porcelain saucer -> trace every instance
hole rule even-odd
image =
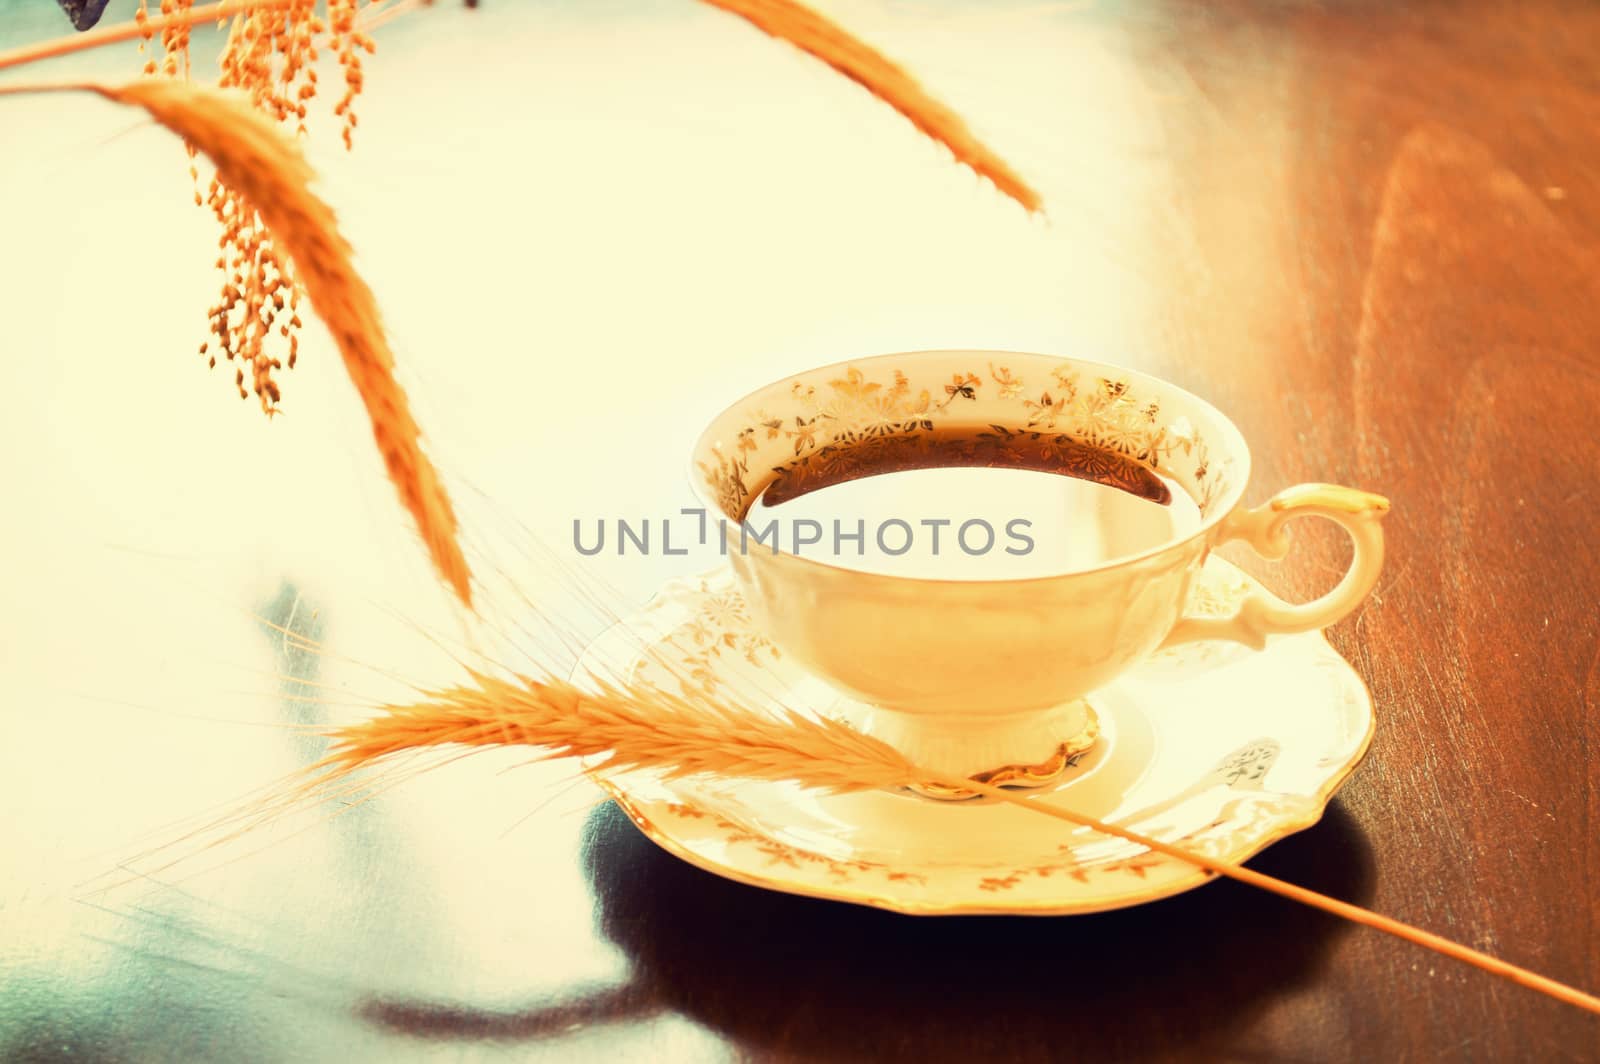
[[[1184,862],[1000,802],[938,802],[906,792],[821,795],[794,785],[735,780],[663,782],[647,772],[612,775],[603,784],[642,831],[670,853],[717,874],[760,887],[919,914],[1084,913],[1143,903],[1193,888],[1213,877]],[[1272,637],[1262,652],[1222,643],[1195,643],[1160,652],[1089,698],[1100,718],[1101,738],[1050,787],[1032,792],[1033,801],[1059,804],[1214,857],[1237,861],[1314,822],[1368,749],[1375,723],[1370,696],[1360,677],[1319,632]],[[643,610],[607,630],[585,653],[574,674],[738,701],[754,712],[779,704],[801,712],[839,712],[841,696],[791,663],[755,629],[729,575],[721,572],[667,584]],[[1227,614],[1255,582],[1225,560],[1212,557],[1193,585],[1189,613]]]

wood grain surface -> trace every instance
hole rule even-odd
[[[1136,364],[1206,396],[1238,422],[1256,455],[1249,503],[1293,482],[1322,479],[1383,492],[1393,500],[1388,568],[1367,606],[1328,634],[1369,682],[1380,721],[1371,753],[1317,826],[1269,848],[1251,866],[1451,937],[1590,991],[1600,991],[1600,6],[1571,2],[1062,5],[1072,36],[1095,42],[1052,114],[1117,110],[1116,135],[1048,149],[1054,126],[1034,119],[1016,160],[1081,159],[1104,201],[1048,205],[1071,244],[1138,277]],[[141,902],[53,901],[41,857],[17,858],[0,905],[13,945],[0,945],[0,1056],[34,1060],[525,1059],[856,1061],[1006,1060],[1579,1061],[1600,1059],[1600,1021],[1423,951],[1224,881],[1141,908],[1083,918],[916,919],[749,889],[698,871],[657,850],[613,807],[557,790],[563,771],[539,767],[500,777],[481,768],[348,813],[303,850],[286,841],[216,881],[161,880]],[[193,718],[162,718],[160,743],[204,741],[215,754],[162,761],[158,739],[105,725],[96,741],[152,760],[94,770],[140,789],[200,776],[243,787],[268,777],[240,767],[248,739],[196,722],[224,711],[196,696]],[[12,792],[28,854],[52,853],[118,811],[86,768],[75,784]],[[1330,586],[1349,551],[1336,534],[1309,527],[1282,567],[1228,553],[1290,598]],[[45,729],[89,719],[86,703],[16,695],[8,774],[25,780]],[[472,386],[470,357],[453,349],[431,373],[435,439],[457,430],[441,410]],[[752,370],[734,383],[680,364],[676,381],[703,406],[780,373]],[[575,349],[540,385],[560,397],[604,355]],[[279,594],[240,602],[295,627],[308,623],[288,582]],[[609,259],[577,257],[542,280],[611,283]],[[72,610],[107,607],[87,575],[52,585]],[[845,309],[831,339],[876,327],[872,293]],[[1020,144],[1001,107],[974,118],[1003,152]],[[651,303],[667,332],[710,320],[718,305],[677,312]],[[518,295],[492,286],[481,313],[506,330]],[[985,72],[1005,91],[1007,54],[979,50],[965,68]],[[382,160],[384,116],[375,102],[358,147]],[[628,394],[669,395],[665,369],[631,376]],[[1060,314],[1092,313],[1096,299],[1061,285]],[[410,265],[373,256],[382,297]],[[937,319],[950,295],[883,311]],[[459,307],[497,281],[468,278],[444,297]],[[357,244],[383,247],[378,223],[356,216]],[[392,520],[376,487],[363,497],[374,525]],[[342,614],[330,608],[318,636],[345,639]],[[1125,189],[1114,181],[1155,168],[1163,180]],[[175,817],[198,811],[177,798],[152,805]],[[625,273],[618,284],[644,293],[655,280]],[[590,456],[595,469],[626,470],[610,453]],[[1130,216],[1099,209],[1122,197],[1138,204]],[[965,228],[930,236],[959,249]],[[828,304],[808,287],[790,302]],[[287,401],[316,389],[295,377]],[[430,328],[410,318],[415,350]]]

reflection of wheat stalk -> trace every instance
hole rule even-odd
[[[332,731],[333,750],[312,769],[312,793],[324,793],[360,769],[399,753],[447,746],[481,747],[520,746],[542,748],[544,757],[581,756],[604,760],[591,770],[650,769],[668,776],[735,776],[797,783],[829,791],[853,791],[929,783],[978,791],[986,796],[1144,846],[1153,851],[1384,932],[1451,957],[1599,1015],[1600,998],[1405,923],[1232,863],[1198,854],[1140,833],[975,781],[923,772],[888,745],[840,724],[785,715],[771,719],[701,700],[689,701],[654,690],[583,690],[561,681],[502,680],[473,673],[474,684],[426,693],[424,702],[388,707],[376,717]]]
[[[350,247],[339,233],[333,211],[308,188],[314,174],[297,146],[266,118],[223,93],[172,79],[146,79],[120,87],[92,84],[48,86],[50,90],[94,92],[115,102],[139,107],[208,157],[222,181],[252,205],[292,264],[314,309],[326,324],[366,410],[388,474],[416,524],[436,570],[464,603],[471,604],[470,571],[457,539],[457,520],[437,470],[420,446],[420,434],[404,392],[393,374],[394,364],[373,293],[353,267]]]

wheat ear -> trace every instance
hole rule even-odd
[[[465,605],[471,605],[470,571],[457,537],[457,518],[438,471],[421,447],[421,436],[404,391],[394,376],[394,362],[374,295],[351,263],[351,248],[339,232],[333,210],[309,189],[314,173],[296,144],[264,117],[228,93],[173,79],[151,78],[118,87],[91,83],[0,89],[4,92],[87,91],[124,105],[136,106],[208,157],[222,182],[240,194],[255,210],[281,250],[288,256],[314,310],[327,326],[368,415],[385,470],[416,525],[436,571]]]
[[[521,677],[502,679],[471,672],[473,684],[424,693],[422,702],[388,707],[375,717],[333,730],[330,754],[307,771],[323,790],[370,764],[406,751],[455,745],[469,747],[524,746],[542,748],[544,757],[583,756],[597,760],[588,770],[650,769],[670,778],[700,776],[789,781],[835,793],[930,783],[975,790],[991,798],[1146,847],[1151,850],[1405,940],[1599,1015],[1600,998],[1419,928],[1236,864],[1194,853],[1135,831],[985,784],[922,771],[887,744],[832,720],[814,720],[787,713],[771,717],[702,699],[688,700],[652,688],[630,692],[605,684],[590,692],[565,682]]]
[[[838,792],[896,787],[918,775],[914,765],[889,746],[831,719],[813,719],[787,713],[768,717],[651,689],[644,698],[604,684],[592,692],[560,680],[504,679],[472,671],[473,684],[426,692],[416,704],[385,707],[385,713],[334,731],[331,751],[308,771],[333,781],[377,760],[405,751],[453,745],[473,747],[522,746],[541,748],[546,759],[573,756],[596,759],[593,770],[654,769],[671,778],[704,775],[795,781],[820,790]]]
[[[824,16],[793,0],[701,0],[710,5],[739,16],[771,36],[787,42],[818,59],[857,83],[909,119],[919,131],[950,148],[956,159],[984,177],[1031,213],[1042,208],[1041,198],[1009,165],[973,135],[959,115],[927,93],[907,71]]]

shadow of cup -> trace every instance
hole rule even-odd
[[[632,1000],[640,1011],[671,1010],[724,1034],[743,1047],[796,1058],[842,1060],[1007,1059],[1128,1059],[1224,1044],[1273,1002],[1313,979],[1343,925],[1325,914],[1231,881],[1221,881],[1164,901],[1109,913],[1064,917],[915,917],[755,889],[708,874],[661,851],[640,834],[613,804],[597,807],[586,826],[583,862],[597,899],[600,930],[632,960]],[[1275,845],[1250,863],[1259,870],[1358,904],[1371,895],[1371,848],[1336,801],[1319,824]]]

